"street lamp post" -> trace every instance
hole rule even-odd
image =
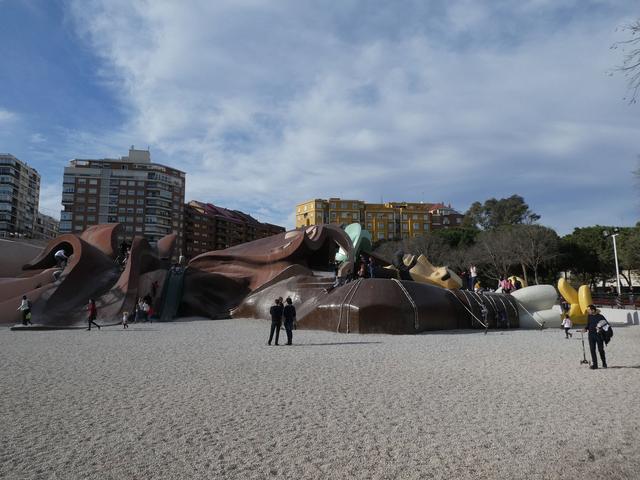
[[[610,236],[612,239],[613,243],[614,255],[616,272],[617,292],[619,298],[621,295],[621,288],[620,279],[618,258],[617,251],[616,238],[619,234],[619,230],[616,226],[611,233],[610,231],[604,230],[603,233],[605,237]]]

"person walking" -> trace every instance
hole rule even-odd
[[[271,345],[272,340],[275,332],[275,345],[278,345],[279,336],[284,308],[282,304],[282,297],[275,299],[275,304],[270,307],[271,322],[270,337],[269,335],[268,345]]]
[[[296,310],[292,303],[292,299],[288,296],[283,311],[284,321],[284,325],[287,336],[287,345],[292,345],[292,332],[296,318]]]
[[[100,331],[101,327],[95,321],[97,317],[97,308],[93,299],[89,299],[89,304],[87,308],[88,312],[88,326],[87,330],[90,331],[91,329],[91,324],[95,325]]]
[[[124,329],[128,329],[128,325],[129,313],[125,311],[124,311],[122,315],[122,324]]]
[[[592,361],[590,369],[597,369],[598,365],[596,351],[596,345],[602,362],[602,368],[607,368],[606,358],[604,348],[604,339],[598,327],[598,323],[603,320],[606,322],[606,318],[600,313],[594,305],[589,305],[587,309],[588,316],[587,317],[587,325],[582,332],[588,332],[588,339]]]
[[[21,303],[17,310],[21,311],[22,317],[22,325],[26,326],[27,325],[32,325],[31,318],[31,303],[28,299],[26,295],[23,295],[22,298]]]
[[[572,335],[569,330],[573,327],[572,322],[567,312],[564,312],[563,315],[562,327],[564,328],[565,332],[566,339],[568,339],[573,336]]]

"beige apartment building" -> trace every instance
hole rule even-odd
[[[356,222],[360,223],[362,227],[370,232],[374,241],[400,239],[420,236],[432,230],[460,226],[462,222],[463,215],[443,203],[419,203],[403,202],[367,203],[360,200],[333,198],[327,199],[313,199],[296,206],[296,228],[305,226],[321,224],[348,224]]]
[[[34,239],[44,240],[48,240],[56,237],[59,233],[59,221],[52,217],[38,212],[34,225],[33,236]]]
[[[134,235],[144,235],[152,245],[165,235],[172,233],[178,233],[178,247],[182,247],[185,185],[185,173],[174,168],[152,162],[149,150],[136,150],[132,145],[128,155],[117,159],[75,159],[70,161],[69,166],[64,169],[62,202],[64,209],[61,213],[60,233],[79,233],[92,225],[108,223],[121,223],[124,228],[123,240],[130,241]]]
[[[40,176],[36,170],[14,156],[10,154],[0,154],[0,237],[19,237],[32,238],[38,212],[40,185]]]

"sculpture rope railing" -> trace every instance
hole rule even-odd
[[[531,318],[541,327],[539,328],[543,329],[545,324],[544,322],[539,322],[531,312],[521,303],[518,304],[531,316]]]
[[[479,319],[473,312],[473,311],[469,309],[465,303],[450,290],[445,290],[448,292],[457,299],[472,317],[486,329],[488,329],[488,324],[486,324]],[[465,290],[461,290],[462,293]]]
[[[362,279],[359,279],[355,281],[347,292],[340,306],[338,323],[336,331],[339,333],[343,317],[344,308],[346,304],[351,302],[360,284]],[[347,324],[346,329],[346,333],[350,333],[350,313],[351,309],[349,305],[346,318]]]
[[[414,311],[414,327],[417,331],[419,327],[419,312],[417,306],[415,302],[408,292],[404,286],[400,281],[396,279],[392,279],[400,288],[403,292],[411,304]]]

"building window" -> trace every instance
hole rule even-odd
[[[408,224],[406,223],[402,223],[402,230],[406,232],[407,230],[408,232]]]
[[[97,185],[97,179],[89,179],[89,184],[92,185]]]
[[[373,226],[373,224],[371,223],[367,223],[367,228],[368,230],[372,230]]]
[[[86,189],[84,188],[78,188],[77,191],[78,194],[82,194],[86,193]]]
[[[409,215],[408,215],[405,213],[402,214],[402,219],[405,220],[409,220]]]
[[[96,218],[95,215],[88,215],[87,218],[87,222],[95,222]]]
[[[413,223],[413,230],[416,231],[414,230],[419,230],[420,226],[420,224],[418,223]]]

